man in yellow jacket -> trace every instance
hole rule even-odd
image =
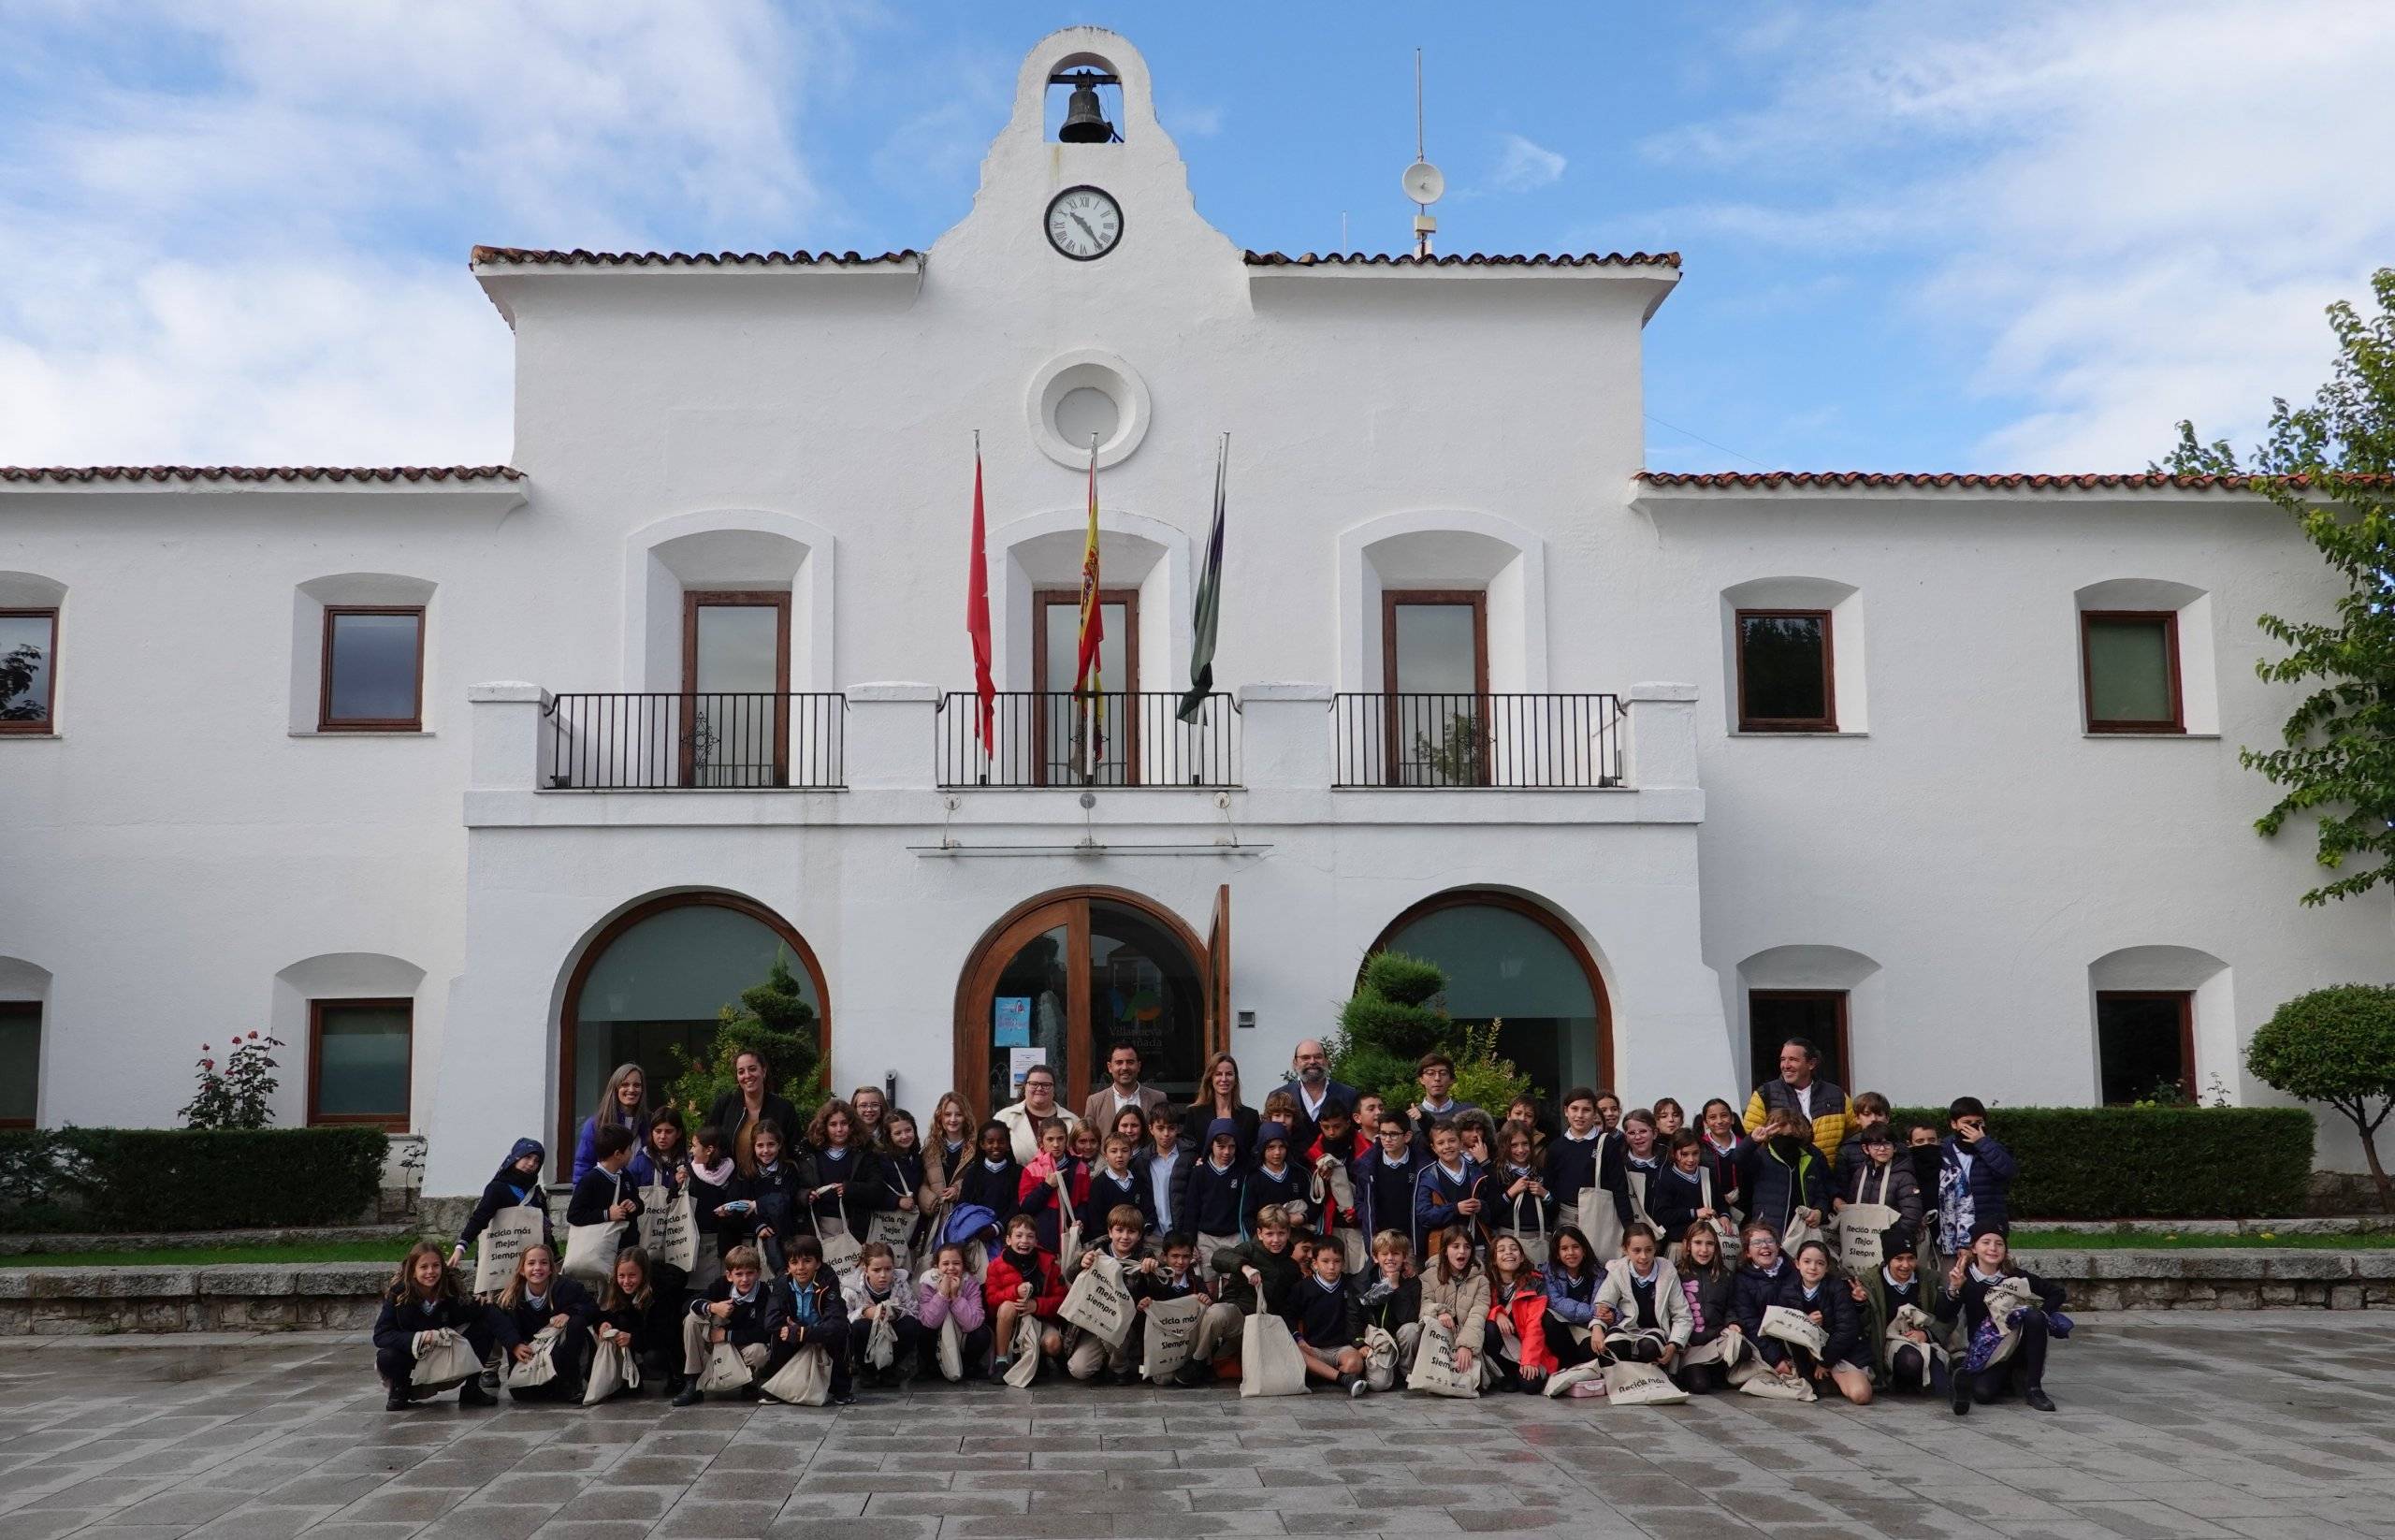
[[[1842,1088],[1814,1076],[1820,1058],[1819,1050],[1806,1038],[1792,1038],[1783,1042],[1778,1054],[1779,1077],[1756,1086],[1741,1120],[1749,1136],[1760,1130],[1777,1109],[1793,1110],[1810,1122],[1815,1145],[1834,1163],[1851,1114],[1851,1100]]]

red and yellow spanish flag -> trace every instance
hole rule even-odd
[[[1104,754],[1102,677],[1099,654],[1103,634],[1098,534],[1098,504],[1096,482],[1098,440],[1093,435],[1088,472],[1088,514],[1081,577],[1079,634],[1074,690],[1082,699],[1082,710],[1087,713],[1088,772],[1092,777]]]

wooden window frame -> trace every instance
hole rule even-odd
[[[307,1124],[312,1126],[375,1126],[392,1133],[408,1133],[412,1126],[414,1021],[414,1000],[409,997],[356,997],[334,996],[309,1000]],[[322,1084],[322,1051],[324,1020],[327,1010],[365,1009],[405,1010],[408,1021],[408,1059],[403,1082],[405,1101],[398,1113],[330,1114],[321,1112],[319,1100]]]
[[[1473,695],[1479,706],[1482,728],[1478,786],[1493,783],[1493,734],[1487,730],[1493,722],[1488,669],[1487,595],[1486,589],[1384,589],[1382,593],[1382,624],[1384,781],[1392,786],[1405,784],[1402,773],[1406,766],[1400,711],[1396,704],[1401,694],[1398,676],[1397,610],[1403,606],[1468,607],[1473,611]]]
[[[1750,1055],[1753,1042],[1754,1022],[1753,1005],[1756,1001],[1832,1000],[1836,1008],[1831,1044],[1845,1080],[1840,1084],[1851,1096],[1857,1082],[1855,1062],[1851,1052],[1850,1024],[1851,990],[1822,988],[1749,988],[1747,992],[1747,1047]]]
[[[2081,610],[2080,628],[2083,721],[2089,734],[2167,735],[2185,734],[2177,611],[2167,610]],[[2131,621],[2158,623],[2162,628],[2171,710],[2169,719],[2129,720],[2098,719],[2094,716],[2092,650],[2089,643],[2092,621]]]
[[[1058,689],[1051,686],[1046,616],[1050,607],[1062,604],[1078,613],[1081,597],[1078,589],[1042,589],[1033,590],[1032,647],[1033,725],[1035,750],[1031,760],[1035,784],[1047,784],[1047,743],[1049,697],[1072,692],[1070,680]],[[1139,590],[1135,588],[1100,588],[1096,597],[1101,607],[1117,603],[1125,609],[1125,668],[1129,676],[1121,689],[1103,692],[1125,695],[1123,759],[1126,786],[1141,786],[1139,713],[1137,700],[1140,673],[1139,642]]]
[[[36,1116],[30,1118],[0,1117],[0,1130],[29,1129],[37,1126],[39,1103],[38,1099],[41,1058],[39,1038],[46,1024],[44,1002],[37,1000],[0,1000],[0,1018],[31,1017],[35,1024],[37,1036],[36,1083]]]
[[[2100,1105],[2126,1105],[2101,1102],[2103,1091],[2102,1004],[2112,1000],[2168,1000],[2175,1003],[2178,1010],[2178,1029],[2182,1066],[2181,1084],[2187,1097],[2189,1105],[2197,1105],[2197,1063],[2194,1029],[2195,992],[2191,990],[2101,990],[2097,992],[2097,1092]]]
[[[1837,731],[1837,706],[1835,677],[1834,612],[1820,608],[1744,608],[1734,611],[1734,644],[1739,731],[1743,733],[1834,733]],[[1745,690],[1747,670],[1745,625],[1750,619],[1810,619],[1818,621],[1821,629],[1823,714],[1821,718],[1771,718],[1752,716],[1749,714]]]
[[[328,605],[325,606],[320,661],[318,733],[375,733],[421,732],[425,654],[428,622],[426,605]],[[409,717],[395,719],[337,718],[333,716],[334,634],[338,619],[345,616],[410,616],[416,622],[416,642],[414,667],[414,707]]]
[[[697,706],[698,617],[702,607],[773,608],[777,611],[776,704],[773,734],[774,786],[787,786],[791,715],[791,623],[792,595],[790,590],[750,590],[685,589],[684,594],[679,718],[686,729],[678,734],[679,783],[687,788],[697,784],[696,740],[689,725],[695,722]]]
[[[55,734],[59,674],[59,640],[61,630],[61,612],[59,606],[29,606],[25,607],[0,607],[0,617],[39,617],[49,619],[51,632],[47,661],[49,687],[43,717],[37,720],[17,721],[0,721],[0,734],[46,736]]]

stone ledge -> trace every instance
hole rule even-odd
[[[370,1327],[397,1263],[387,1262],[219,1265],[184,1269],[100,1268],[0,1269],[0,1336],[357,1329]]]
[[[0,1234],[0,1267],[7,1267],[7,1258],[28,1253],[68,1253],[83,1251],[116,1251],[389,1242],[397,1254],[414,1239],[416,1227],[396,1224],[114,1234],[94,1232]],[[473,1199],[469,1199],[451,1232],[461,1226]],[[394,1196],[393,1189],[385,1189],[386,1198]]]

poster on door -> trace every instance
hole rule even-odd
[[[1024,1077],[1031,1068],[1044,1066],[1047,1061],[1046,1050],[1038,1047],[1015,1047],[1009,1050],[1009,1082],[1019,1089]]]
[[[1030,1044],[1031,998],[1027,996],[1000,996],[994,1001],[994,1032],[993,1046],[1003,1048],[1022,1048]]]

